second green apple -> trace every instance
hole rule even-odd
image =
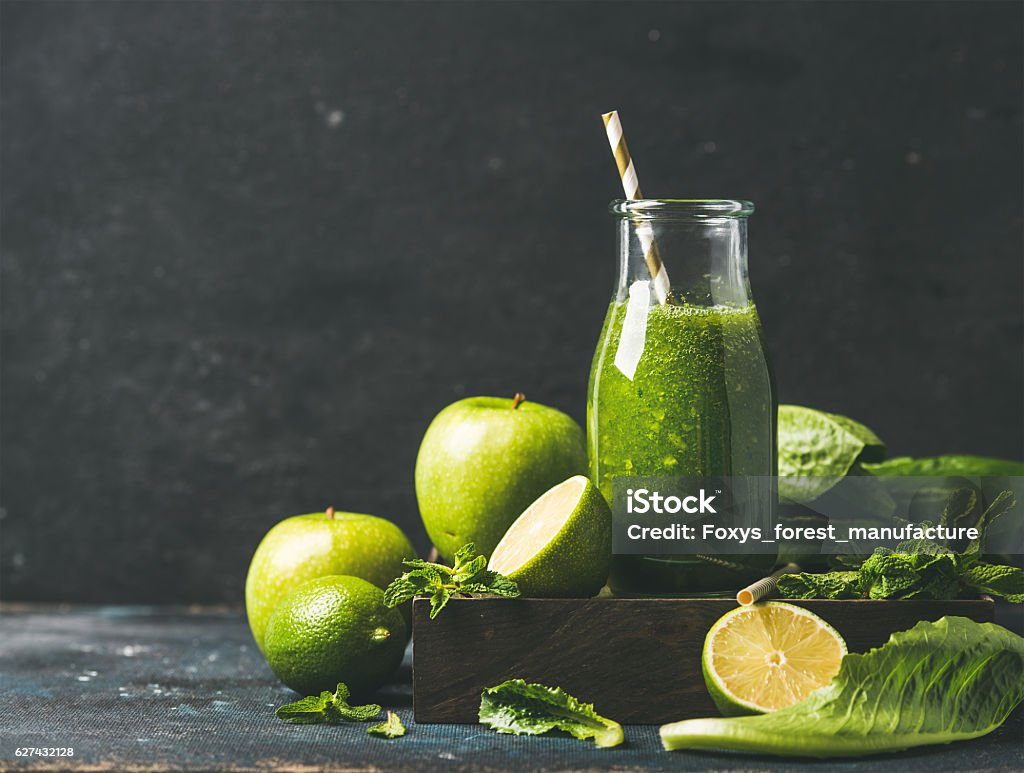
[[[415,479],[418,504],[427,533],[442,556],[449,559],[466,543],[475,542],[478,552],[489,556],[511,524],[531,503],[550,488],[572,476],[587,474],[586,436],[574,419],[556,409],[528,401],[520,394],[514,398],[470,397],[448,406],[434,418],[423,439],[416,462]]]

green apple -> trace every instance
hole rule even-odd
[[[267,533],[257,548],[251,562],[246,580],[246,609],[251,631],[261,652],[265,652],[264,641],[267,624],[279,603],[293,590],[307,581],[330,575],[347,575],[361,578],[382,589],[405,570],[402,561],[417,558],[414,547],[399,527],[387,520],[370,515],[334,511],[330,508],[325,512],[294,516],[281,521]]]
[[[563,412],[537,403],[527,402],[521,393],[514,398],[468,397],[444,408],[432,421],[420,446],[414,475],[419,509],[426,530],[440,554],[449,559],[466,543],[475,542],[478,552],[489,556],[511,524],[543,493],[569,477],[587,473],[586,437],[578,424]]]

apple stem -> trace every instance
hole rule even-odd
[[[512,409],[515,410],[526,400],[526,396],[521,392],[517,392],[513,399]]]
[[[331,506],[326,509],[325,514],[328,520],[329,519],[334,519],[334,508]]]

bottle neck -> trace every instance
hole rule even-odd
[[[728,217],[705,219],[692,219],[622,216],[618,226],[619,277],[616,293],[617,300],[626,300],[634,283],[644,280],[650,284],[652,302],[665,302],[682,305],[743,307],[751,303],[747,264],[747,222],[745,217]],[[654,273],[662,266],[670,289],[666,293],[656,285]]]

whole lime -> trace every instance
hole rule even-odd
[[[272,671],[284,684],[298,692],[308,695],[334,689],[338,682],[344,682],[356,694],[370,692],[384,684],[401,662],[407,638],[406,624],[400,612],[384,605],[383,591],[371,583],[354,576],[332,575],[309,581],[298,587],[279,604],[268,621],[265,634],[265,653]]]
[[[387,520],[369,515],[329,510],[325,512],[294,516],[281,521],[267,533],[257,548],[251,562],[246,580],[246,607],[249,624],[258,647],[265,653],[264,640],[266,625],[276,607],[288,593],[309,580],[328,575],[349,575],[359,577],[383,589],[405,570],[401,561],[417,557],[413,546],[399,527]]]

